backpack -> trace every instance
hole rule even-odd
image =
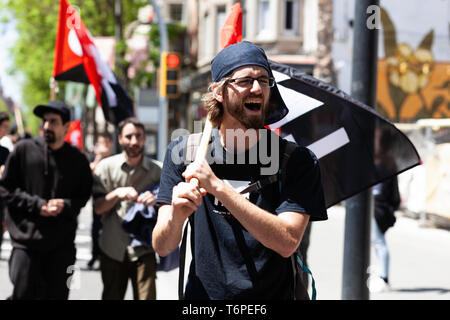
[[[374,193],[376,189],[382,195],[375,195],[374,216],[376,222],[380,230],[383,234],[390,228],[394,225],[396,221],[395,212],[399,208],[401,200],[399,192],[397,176],[393,176],[387,180],[382,182],[374,187]]]
[[[292,153],[298,145],[292,142],[283,140],[281,148],[281,163],[279,171],[273,175],[265,177],[253,183],[240,192],[242,194],[258,190],[272,183],[278,182],[280,195],[283,186],[286,180],[286,170],[288,161]],[[291,262],[293,270],[294,282],[293,286],[294,290],[294,300],[309,300],[309,296],[306,288],[303,282],[302,273],[305,272],[311,276],[312,280],[312,300],[316,300],[316,294],[315,281],[309,268],[303,264],[299,246],[291,256]],[[189,220],[184,227],[180,249],[179,276],[178,290],[179,300],[183,300],[184,296],[184,275],[187,237]],[[201,133],[196,133],[188,136],[186,151],[186,159],[189,163],[194,161],[197,148],[201,139]],[[250,270],[255,270],[253,262],[250,257],[243,257]]]

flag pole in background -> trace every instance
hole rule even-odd
[[[49,81],[50,91],[50,101],[52,101],[56,99],[56,93],[58,92],[58,88],[57,81],[53,78],[55,77],[51,77]]]
[[[158,154],[157,159],[162,162],[164,161],[164,158],[166,147],[168,140],[168,120],[167,116],[168,112],[168,101],[166,96],[161,95],[161,90],[159,90],[159,99],[158,122]],[[168,49],[168,41],[167,28],[164,17],[162,15],[158,4],[156,0],[149,0],[153,7],[158,20],[160,43],[160,70],[165,62],[163,59],[163,55]],[[163,77],[160,73],[159,80],[159,86],[162,87],[163,85]]]
[[[17,129],[17,133],[18,131],[19,135],[23,135],[25,132],[23,124],[23,120],[21,112],[19,107],[15,104],[14,105],[14,116],[16,121]]]

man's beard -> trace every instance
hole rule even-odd
[[[122,147],[129,158],[136,158],[142,155],[144,147],[128,147],[122,146]]]
[[[260,105],[259,107],[262,109],[260,114],[256,115],[251,115],[247,114],[245,104],[245,100],[237,101],[230,101],[228,98],[228,112],[237,120],[247,129],[259,129],[264,127],[266,114],[268,109],[268,105]],[[261,98],[262,102],[265,99]]]
[[[54,132],[50,130],[45,130],[44,133],[44,138],[47,144],[51,144],[55,142],[56,141],[56,137]]]

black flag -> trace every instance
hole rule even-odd
[[[288,115],[280,121],[269,126],[272,129],[280,128],[280,135],[284,138],[311,149],[319,159],[325,196],[326,206],[330,207],[388,178],[421,164],[421,160],[414,146],[405,134],[398,129],[387,119],[368,106],[354,99],[342,91],[311,76],[286,65],[270,61],[270,65],[276,79],[278,88],[285,103],[289,109]]]

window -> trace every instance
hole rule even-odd
[[[298,17],[299,13],[298,6],[298,0],[285,0],[284,3],[284,31],[289,34],[296,35],[298,34]]]
[[[171,21],[177,22],[181,22],[183,17],[183,5],[181,4],[170,4],[169,11]]]
[[[205,25],[204,26],[204,36],[203,41],[200,39],[203,43],[202,42],[202,46],[205,48],[204,53],[204,57],[208,57],[209,58],[213,56],[214,52],[213,53],[214,47],[213,42],[208,41],[204,41],[204,39],[213,39],[214,35],[214,30],[213,32],[214,24],[211,15],[207,12],[205,12],[204,21]]]
[[[270,13],[269,8],[270,10],[270,5],[269,0],[260,0],[258,4],[259,23],[258,24],[258,33],[261,35],[265,35],[269,34],[271,28],[270,17]]]
[[[216,35],[216,52],[219,52],[221,48],[220,45],[220,35],[221,29],[222,29],[227,17],[227,14],[225,6],[218,6],[217,9],[217,16]]]

